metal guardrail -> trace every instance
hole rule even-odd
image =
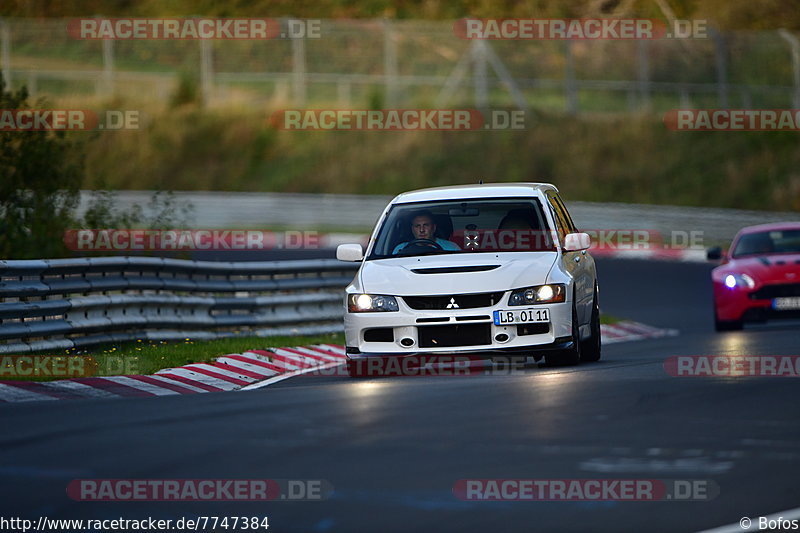
[[[101,257],[76,259],[0,261],[0,353],[22,353],[41,350],[58,350],[140,339],[207,339],[245,334],[258,336],[316,334],[340,331],[343,309],[342,288],[350,282],[358,265],[331,260],[312,260],[268,262],[204,262],[145,257]]]

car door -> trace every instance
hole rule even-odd
[[[591,316],[595,274],[595,268],[593,258],[584,249],[583,251],[563,252],[561,258],[564,269],[572,276],[575,281],[576,310],[578,315],[579,322],[582,326],[582,335],[588,334],[587,329]],[[547,191],[547,199],[557,225],[557,232],[563,248],[564,239],[567,234],[578,232],[570,216],[558,194],[553,191]]]

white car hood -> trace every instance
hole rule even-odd
[[[413,295],[443,295],[502,291],[546,283],[548,275],[557,257],[557,252],[507,252],[503,253],[455,254],[403,257],[365,261],[362,266],[360,276],[362,290],[366,293],[404,296]],[[411,269],[427,269],[489,266],[500,265],[492,270],[472,272],[416,273]]]

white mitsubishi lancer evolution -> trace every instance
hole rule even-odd
[[[504,183],[432,188],[403,193],[394,198],[381,215],[364,254],[360,244],[344,244],[337,249],[338,260],[362,262],[359,271],[346,290],[344,318],[348,367],[355,376],[357,367],[373,357],[390,358],[414,356],[461,355],[517,360],[533,356],[537,361],[544,357],[549,365],[567,365],[600,360],[601,352],[598,289],[594,260],[588,252],[590,236],[577,230],[554,185],[539,183]]]

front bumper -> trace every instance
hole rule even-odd
[[[484,359],[501,356],[526,355],[542,356],[547,353],[570,349],[574,347],[574,342],[571,337],[566,337],[549,344],[473,350],[461,349],[456,351],[446,352],[436,352],[435,355],[448,356],[452,355],[471,356],[475,356]],[[430,356],[431,352],[420,351],[414,352],[405,352],[398,354],[382,352],[368,353],[364,353],[348,347],[346,356],[347,360],[354,361],[378,357],[405,357]]]
[[[550,319],[548,323],[519,325],[494,325],[493,320],[493,311],[516,309],[503,303],[483,308],[439,310],[416,310],[409,307],[398,297],[399,312],[345,313],[346,352],[351,359],[376,356],[404,356],[442,354],[476,354],[488,356],[515,353],[527,353],[539,351],[554,351],[570,347],[572,328],[572,302],[523,306],[518,309],[548,308]]]
[[[726,321],[761,322],[768,320],[800,318],[800,310],[777,310],[773,308],[773,298],[759,298],[759,293],[763,288],[746,289],[738,287],[732,289],[727,287],[722,282],[714,282],[714,301],[717,320]],[[781,283],[769,287],[782,287]]]

